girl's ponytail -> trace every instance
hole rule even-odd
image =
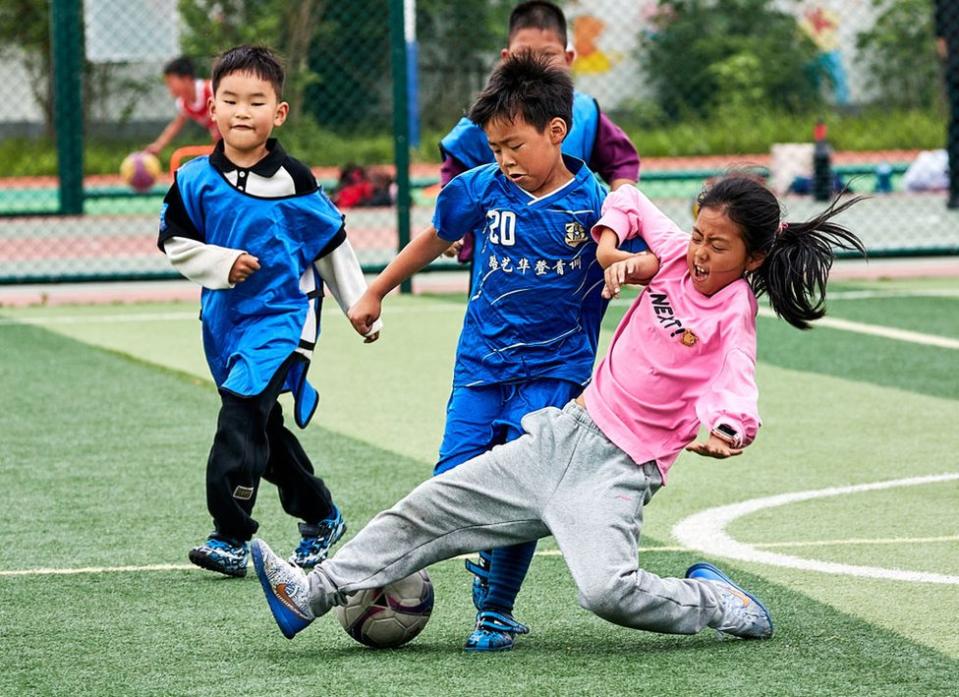
[[[835,249],[861,252],[865,257],[866,251],[860,239],[847,228],[831,220],[835,216],[845,211],[864,198],[860,196],[842,202],[839,196],[818,216],[805,222],[783,222],[773,234],[763,262],[748,278],[756,295],[768,294],[773,309],[778,316],[799,329],[809,329],[809,322],[821,318],[825,313],[825,298],[828,275],[835,257]]]
[[[825,311],[825,296],[828,274],[834,260],[836,248],[866,253],[861,241],[853,232],[831,220],[865,198],[857,196],[843,202],[841,194],[816,218],[802,223],[782,222],[780,205],[774,194],[754,176],[744,173],[735,173],[722,178],[704,190],[698,198],[699,207],[722,209],[730,219],[741,228],[748,253],[765,255],[762,264],[746,276],[756,296],[767,294],[773,309],[778,316],[797,328],[809,329],[809,322],[824,316]]]

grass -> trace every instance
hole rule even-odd
[[[517,694],[575,694],[880,695],[952,695],[959,675],[959,644],[953,627],[959,608],[954,587],[897,583],[714,560],[771,605],[779,633],[769,642],[718,641],[709,631],[691,638],[653,635],[610,625],[577,608],[575,590],[560,556],[540,556],[520,597],[519,616],[534,628],[508,656],[469,656],[459,651],[471,619],[467,577],[455,560],[430,567],[438,602],[426,631],[407,648],[375,652],[354,644],[329,617],[289,643],[275,630],[255,579],[230,580],[191,570],[64,575],[0,576],[0,694],[75,695],[217,695],[242,691],[250,695],[467,695],[489,682]],[[184,563],[186,550],[209,530],[201,479],[218,403],[199,353],[195,306],[189,305],[8,310],[9,318],[51,324],[0,323],[4,360],[0,365],[0,461],[5,497],[0,512],[0,570]],[[765,318],[760,324],[760,384],[765,425],[759,441],[741,458],[720,463],[683,455],[648,511],[641,559],[645,569],[674,576],[698,557],[688,552],[661,551],[675,522],[703,508],[774,493],[956,470],[950,434],[959,415],[955,392],[936,388],[957,361],[942,349],[905,365],[909,353],[923,347],[855,335],[852,347],[843,343],[846,333],[820,328],[803,334]],[[314,375],[322,391],[321,412],[301,438],[350,520],[351,532],[428,475],[438,438],[463,300],[453,297],[390,300],[382,342],[362,347],[335,311],[326,315]],[[954,483],[812,501],[759,512],[729,526],[735,538],[756,542],[950,534],[958,492]],[[789,551],[812,558],[959,574],[955,543],[934,545],[811,548]],[[947,302],[930,312],[922,299],[876,299],[831,303],[833,315],[897,326],[952,308]],[[296,531],[266,484],[256,507],[263,537],[280,550],[291,548]],[[959,338],[952,311],[936,333]],[[624,308],[616,305],[607,316],[604,340]],[[894,378],[881,366],[899,364]]]

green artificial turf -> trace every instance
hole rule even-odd
[[[0,576],[0,694],[7,695],[455,695],[487,690],[514,694],[953,695],[959,674],[955,588],[849,578],[714,560],[767,602],[776,620],[777,636],[769,642],[718,641],[711,631],[692,637],[661,636],[615,627],[581,610],[561,556],[537,557],[516,612],[534,628],[509,655],[469,656],[459,650],[472,622],[467,577],[458,560],[431,567],[438,602],[426,631],[409,646],[395,651],[370,651],[351,641],[332,618],[323,618],[291,643],[279,636],[255,579],[230,580],[192,569]],[[218,403],[200,357],[193,306],[167,307],[66,308],[8,313],[19,319],[80,318],[45,328],[2,322],[0,469],[5,499],[0,511],[0,571],[185,563],[185,552],[208,532],[202,473]],[[760,440],[739,459],[721,462],[684,455],[648,509],[642,566],[662,575],[679,575],[699,554],[671,551],[670,525],[702,508],[773,493],[957,471],[950,430],[959,415],[955,393],[935,385],[947,375],[951,354],[928,352],[895,377],[856,367],[867,353],[901,365],[918,346],[820,328],[806,334],[761,319],[759,380],[765,424]],[[352,532],[428,475],[440,428],[461,311],[455,303],[428,299],[398,299],[381,343],[363,347],[336,314],[327,314],[315,373],[324,399],[317,421],[301,437],[347,514]],[[806,502],[758,513],[732,523],[729,533],[750,543],[954,534],[955,482]],[[955,542],[906,547],[821,547],[789,550],[802,557],[959,574]],[[262,537],[281,550],[292,548],[296,531],[266,483],[256,506]],[[65,333],[112,349],[105,351],[66,337]],[[624,310],[615,306],[606,326]]]

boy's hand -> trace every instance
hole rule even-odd
[[[376,295],[367,290],[355,304],[349,310],[347,315],[356,332],[367,339],[367,344],[378,339],[378,331],[375,335],[370,334],[374,323],[380,317],[382,306],[382,300]]]
[[[231,284],[235,284],[243,282],[251,275],[261,268],[257,258],[247,253],[242,253],[235,261],[228,275],[228,280]]]
[[[612,264],[605,269],[604,276],[605,284],[601,295],[608,300],[618,296],[624,284],[648,284],[655,272],[650,273],[650,263],[656,258],[645,252],[641,252],[625,259]],[[654,268],[658,271],[658,262]]]
[[[705,442],[697,442],[690,445],[685,448],[688,452],[693,452],[702,456],[724,459],[728,457],[737,456],[742,453],[742,448],[735,448],[725,441],[711,433],[709,439]]]

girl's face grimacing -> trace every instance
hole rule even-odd
[[[687,263],[694,287],[705,295],[710,296],[744,275],[760,266],[763,260],[763,255],[748,252],[740,226],[731,220],[721,208],[701,208],[694,224],[687,252]]]

